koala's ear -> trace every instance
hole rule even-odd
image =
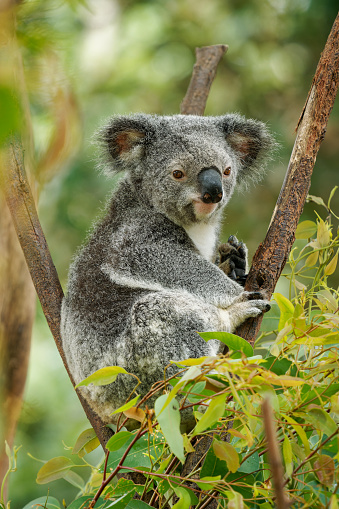
[[[139,114],[139,115],[115,117],[109,121],[107,125],[99,131],[99,141],[104,150],[105,157],[104,166],[105,171],[109,173],[116,171],[131,169],[141,160],[145,152],[146,145],[150,142],[155,133],[155,127],[151,115],[147,115]]]
[[[239,183],[245,176],[249,176],[256,181],[263,173],[266,165],[271,156],[276,144],[272,136],[264,123],[235,114],[221,116],[221,127],[227,142],[234,151],[240,160],[241,166],[238,176]]]

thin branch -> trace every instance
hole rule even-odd
[[[320,58],[306,102],[298,122],[296,138],[285,179],[275,208],[265,240],[260,245],[253,259],[251,268],[245,286],[245,290],[265,290],[270,297],[284,267],[295,238],[295,233],[305,202],[310,187],[312,174],[318,152],[325,135],[329,116],[334,104],[339,84],[339,13],[328,37],[323,53]],[[262,319],[262,315],[257,318],[249,319],[237,329],[236,333],[252,343],[258,333]]]
[[[287,509],[290,507],[290,503],[285,493],[284,486],[284,471],[275,429],[272,408],[268,399],[264,399],[262,406],[262,409],[264,424],[268,446],[268,454],[271,470],[276,498],[277,509]]]
[[[226,45],[216,45],[199,48],[196,48],[196,62],[194,66],[192,75],[188,89],[180,107],[180,113],[187,115],[203,115],[205,108],[210,88],[215,77],[218,64],[220,60],[227,51],[229,47]]]

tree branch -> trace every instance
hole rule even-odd
[[[62,346],[60,334],[60,316],[63,293],[57,273],[51,257],[45,237],[40,224],[31,190],[27,178],[23,162],[23,151],[21,145],[14,140],[10,145],[8,150],[9,156],[2,170],[2,184],[5,196],[20,243],[37,293],[44,313],[61,357],[71,381],[74,387],[74,380],[68,368]],[[79,392],[76,392],[79,398],[87,416],[97,435],[103,447],[112,434],[111,430],[105,426],[97,414],[93,412]]]
[[[187,92],[181,104],[180,109],[181,114],[190,115],[203,115],[205,108],[210,88],[215,77],[218,64],[223,55],[228,51],[228,45],[215,45],[200,48],[196,48],[196,62],[194,66],[192,75]]]
[[[329,116],[333,107],[339,83],[339,13],[330,32],[323,52],[320,58],[307,99],[297,126],[297,134],[286,175],[265,239],[256,252],[252,261],[252,265],[244,289],[249,291],[264,290],[271,296],[287,260],[295,238],[295,233],[306,199],[310,187],[312,174],[318,152],[325,135]],[[249,319],[237,329],[236,333],[253,344],[260,327],[262,319],[262,314],[261,317]]]
[[[284,488],[284,471],[279,447],[276,435],[276,430],[274,424],[274,420],[272,408],[268,399],[264,399],[262,406],[262,410],[264,426],[266,434],[269,460],[272,476],[274,489],[276,497],[276,503],[277,509],[287,509],[290,507],[290,503],[286,495]]]

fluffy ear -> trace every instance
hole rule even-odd
[[[247,177],[256,180],[262,176],[266,165],[271,156],[276,144],[272,136],[264,123],[235,114],[221,116],[221,126],[227,142],[236,153],[241,163],[241,169],[238,175],[238,181],[240,182]]]
[[[98,134],[99,142],[103,149],[104,155],[103,167],[106,173],[110,173],[118,171],[131,169],[141,160],[145,152],[146,146],[155,134],[155,129],[151,115],[137,114],[139,115],[113,117],[106,126],[101,129]]]

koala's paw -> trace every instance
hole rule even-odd
[[[271,307],[266,295],[264,291],[258,291],[254,292],[244,292],[236,298],[233,303],[228,309],[232,331],[247,319],[252,317],[256,317],[263,313],[269,311]]]
[[[243,298],[242,300],[244,308],[244,312],[246,316],[246,318],[258,316],[262,313],[268,312],[272,308],[267,298],[266,292],[262,291],[255,291],[253,292],[243,292],[242,296]]]
[[[246,281],[247,253],[247,249],[245,244],[239,241],[235,236],[231,235],[228,240],[228,242],[219,246],[220,263],[219,267],[227,276],[236,281],[243,286]]]

